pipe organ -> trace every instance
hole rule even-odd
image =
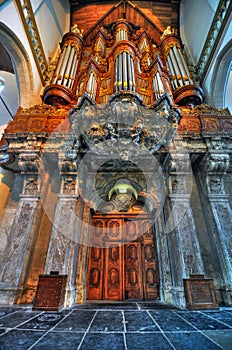
[[[202,89],[194,83],[182,51],[182,45],[176,29],[167,28],[164,32],[159,41],[154,42],[153,38],[142,28],[135,27],[124,19],[120,19],[95,30],[95,33],[83,35],[77,26],[68,33],[64,35],[61,46],[61,52],[50,84],[45,88],[43,99],[45,103],[54,105],[77,104],[85,91],[95,103],[107,103],[111,95],[126,91],[139,95],[145,104],[151,105],[156,102],[167,92],[173,101],[181,105],[195,105],[203,102]],[[163,63],[157,65],[157,59]],[[163,77],[166,73],[165,83]]]

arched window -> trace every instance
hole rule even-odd
[[[231,67],[232,69],[232,39],[227,44],[221,51],[218,56],[213,72],[210,89],[209,100],[209,104],[211,104],[219,109],[229,107],[231,112],[231,104],[232,104],[231,100],[232,78]],[[228,103],[230,99],[230,107]]]

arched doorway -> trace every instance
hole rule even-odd
[[[151,215],[137,207],[133,207],[127,212],[112,212],[108,214],[97,212],[92,216],[92,222],[90,236],[90,243],[88,253],[88,263],[86,285],[86,300],[111,300],[115,301],[124,300],[153,300],[159,298],[159,282],[158,261],[156,245],[156,236]]]

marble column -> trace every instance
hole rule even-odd
[[[230,163],[229,154],[219,150],[217,151],[208,151],[208,152],[203,159],[199,167],[200,173],[200,180],[202,187],[202,192],[205,199],[207,198],[213,222],[209,229],[211,238],[216,248],[220,264],[221,277],[220,282],[221,286],[220,287],[224,303],[231,305],[232,303],[232,227],[232,213],[229,201],[229,195],[226,194],[224,184],[224,179]]]
[[[166,226],[168,238],[169,251],[172,269],[173,283],[173,296],[176,304],[182,307],[185,307],[185,300],[183,284],[183,278],[187,278],[191,275],[200,274],[204,274],[204,268],[193,215],[190,203],[191,187],[191,177],[192,173],[191,169],[191,165],[188,154],[185,153],[173,152],[169,161],[169,174],[168,178],[169,200],[167,204],[169,215]]]
[[[76,229],[78,218],[76,214],[76,209],[78,197],[77,172],[77,163],[74,161],[65,159],[61,159],[59,163],[60,167],[62,181],[54,218],[50,241],[45,266],[45,274],[50,274],[51,271],[58,271],[60,275],[68,275],[66,290],[66,298],[65,305],[69,306],[73,304],[76,292],[74,282],[76,267],[76,253],[78,246]]]
[[[19,155],[18,165],[24,178],[23,190],[19,202],[15,217],[10,230],[4,256],[2,262],[0,273],[0,295],[1,303],[6,304],[11,304],[17,301],[17,300],[23,292],[25,278],[38,231],[38,224],[41,212],[40,191],[41,186],[39,176],[39,171],[41,171],[41,162],[38,154],[29,152],[24,154]]]

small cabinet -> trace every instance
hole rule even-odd
[[[190,275],[190,278],[184,280],[184,285],[186,301],[186,305],[188,309],[198,310],[201,309],[217,309],[219,308],[216,300],[214,284],[213,279],[205,278],[204,275]]]
[[[58,311],[64,306],[65,296],[65,290],[67,279],[67,275],[60,275],[57,273],[52,273],[49,275],[39,275],[39,278],[35,297],[33,305],[33,310],[57,311]]]

